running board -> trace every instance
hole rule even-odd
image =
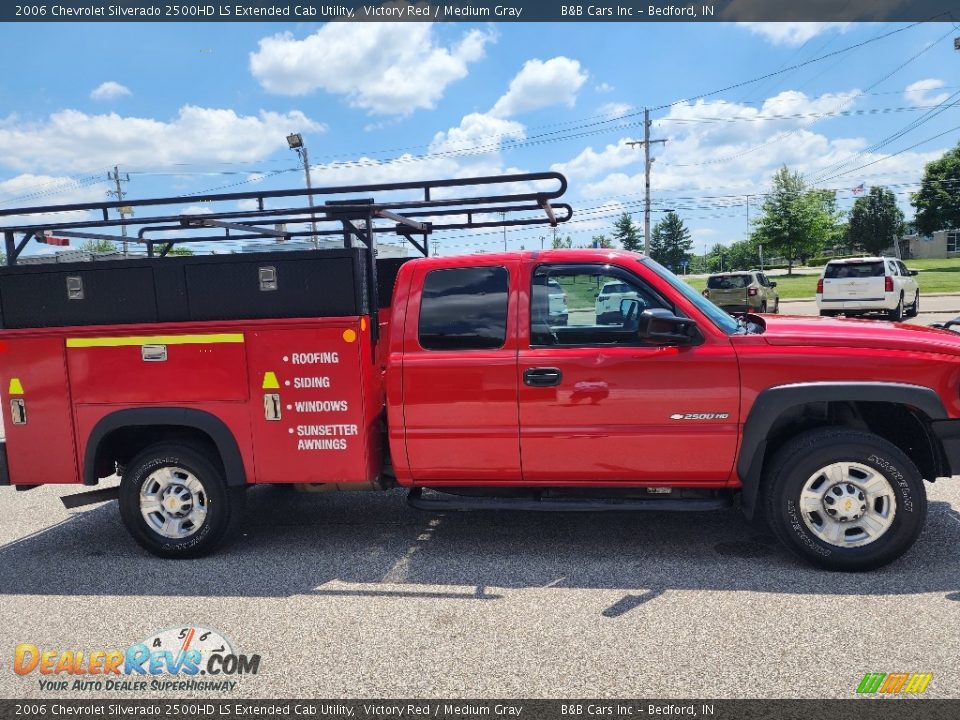
[[[521,497],[517,498],[505,497],[445,496],[453,499],[423,498],[423,488],[416,487],[408,493],[407,503],[417,510],[448,511],[505,510],[559,512],[630,511],[708,511],[724,509],[733,505],[730,497],[718,498],[670,499],[654,500],[627,498],[566,498],[551,497],[543,498]]]
[[[70,509],[78,507],[110,501],[118,499],[119,490],[119,486],[94,490],[60,497],[64,507]]]

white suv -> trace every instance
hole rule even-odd
[[[849,316],[870,313],[886,313],[890,320],[900,321],[907,317],[915,317],[919,311],[919,287],[915,278],[917,271],[908,269],[901,261],[894,258],[868,257],[828,261],[817,284],[816,299],[820,315],[827,316],[842,314]]]
[[[621,313],[621,300],[626,299],[639,300],[637,292],[624,282],[615,281],[605,283],[596,296],[595,309],[597,324],[617,324],[623,321]]]

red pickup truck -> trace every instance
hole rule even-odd
[[[749,518],[765,520],[788,549],[825,569],[864,570],[887,564],[911,548],[927,515],[924,481],[960,473],[960,337],[949,331],[881,322],[760,315],[732,318],[656,262],[635,253],[599,250],[561,250],[393,260],[377,259],[373,219],[389,219],[394,232],[435,230],[410,217],[420,210],[439,222],[490,227],[492,213],[453,219],[429,194],[400,213],[388,203],[339,201],[309,216],[284,209],[287,220],[321,219],[359,233],[366,245],[337,249],[17,266],[0,269],[0,384],[6,439],[0,458],[0,482],[23,489],[47,483],[94,485],[118,473],[120,484],[64,498],[68,506],[117,498],[124,523],[141,546],[162,557],[191,557],[209,552],[242,522],[244,492],[251,484],[280,483],[315,489],[370,490],[408,487],[410,504],[421,509],[611,510],[704,511],[739,503]],[[187,228],[183,241],[210,241],[200,228],[268,235],[277,211],[262,210],[241,222],[226,213],[145,223],[144,227]],[[554,195],[520,192],[498,206],[525,198],[556,222]],[[601,288],[617,284],[618,313],[597,303]],[[8,258],[17,253],[20,225],[6,231]],[[46,224],[59,234],[85,236],[75,224]],[[139,234],[151,252],[170,239]]]

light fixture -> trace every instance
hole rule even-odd
[[[303,147],[303,141],[301,133],[291,133],[286,138],[287,142],[290,149],[298,149]]]

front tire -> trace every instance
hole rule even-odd
[[[927,506],[926,493],[919,470],[900,449],[871,432],[831,427],[809,431],[788,442],[777,453],[769,467],[765,480],[767,518],[773,532],[792,552],[817,566],[839,571],[866,571],[884,566],[904,554],[917,539],[925,521]]]
[[[204,451],[190,445],[160,444],[146,448],[126,466],[120,484],[119,507],[122,520],[136,542],[153,554],[165,558],[191,558],[208,554],[238,527],[242,515],[244,495],[244,487],[228,487],[218,462]]]

